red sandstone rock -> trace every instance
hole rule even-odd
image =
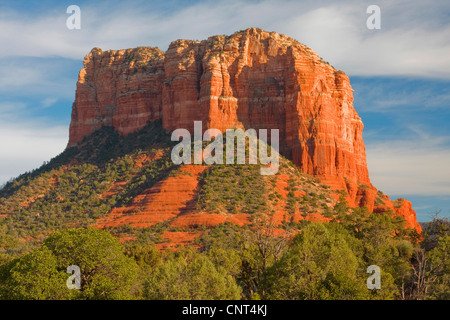
[[[417,221],[416,217],[416,213],[412,208],[412,204],[410,201],[403,199],[403,200],[400,207],[395,209],[394,211],[399,215],[400,215],[405,218],[407,225],[411,227],[416,229],[419,232],[423,231],[422,230],[420,225]]]
[[[172,43],[165,54],[155,48],[142,48],[104,52],[96,48],[87,55],[79,77],[71,124],[69,146],[76,144],[86,135],[96,130],[103,125],[113,125],[119,133],[127,134],[143,127],[146,122],[162,118],[164,129],[171,130],[182,128],[192,129],[194,120],[205,121],[204,130],[211,127],[223,130],[236,127],[272,129],[280,129],[280,148],[282,153],[292,160],[306,173],[324,177],[345,177],[353,183],[370,184],[367,168],[362,134],[363,124],[352,105],[353,97],[348,77],[322,61],[311,49],[285,36],[252,28],[229,36],[216,36],[203,41],[178,40]],[[344,186],[342,178],[338,183],[340,187]]]
[[[375,212],[384,212],[390,210],[401,216],[405,218],[407,227],[414,228],[421,234],[422,229],[416,218],[416,212],[412,209],[412,205],[410,201],[401,198],[396,200],[395,203],[389,199],[389,196],[383,194],[383,200],[384,204],[379,206],[375,206],[373,210]]]
[[[157,223],[172,219],[182,214],[188,214],[194,210],[194,200],[197,194],[198,182],[198,176],[208,167],[199,165],[189,165],[182,167],[183,171],[192,174],[190,175],[182,174],[164,179],[134,198],[131,204],[125,207],[115,208],[110,212],[108,216],[98,219],[96,226],[100,228],[111,227],[123,225],[130,225],[134,227],[146,227],[155,225]]]
[[[102,127],[103,125],[112,126],[120,133],[125,135],[140,129],[149,121],[161,119],[161,102],[162,86],[164,79],[164,53],[156,48],[144,48],[140,47],[135,49],[103,51],[96,47],[84,58],[84,67],[79,74],[75,100],[72,111],[72,119],[70,127],[70,136],[68,146],[72,146],[78,143],[86,136]]]
[[[204,121],[203,129],[216,128],[223,130],[236,127],[280,130],[280,152],[299,166],[302,171],[316,176],[334,189],[344,189],[348,194],[347,200],[351,206],[366,206],[373,211],[376,190],[370,183],[362,134],[363,124],[353,106],[353,91],[347,76],[323,61],[314,51],[295,40],[276,33],[251,28],[228,36],[215,36],[202,41],[179,40],[172,42],[165,54],[157,48],[142,48],[105,51],[95,48],[85,57],[84,68],[80,71],[75,100],[73,107],[68,146],[76,145],[87,135],[105,125],[113,125],[119,133],[126,135],[141,128],[149,121],[162,119],[164,128],[169,131],[179,128],[193,129],[193,121],[198,120]],[[418,228],[414,210],[406,205],[398,212],[407,218],[409,226]]]

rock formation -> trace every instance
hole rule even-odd
[[[103,51],[95,47],[84,59],[84,68],[80,71],[72,116],[68,146],[74,146],[86,136],[104,125],[114,126],[118,132],[125,135],[141,128],[149,121],[162,119],[164,129],[170,131],[180,128],[193,129],[194,120],[203,120],[203,129],[216,128],[223,130],[236,127],[260,129],[280,129],[280,152],[300,167],[303,172],[319,177],[323,182],[336,189],[343,189],[348,193],[347,200],[351,206],[367,206],[371,211],[379,209],[374,203],[378,192],[370,183],[362,134],[363,124],[353,106],[353,90],[345,73],[334,69],[309,48],[287,36],[252,28],[227,36],[215,36],[202,41],[179,40],[172,42],[165,53],[156,48],[140,47],[135,49]],[[401,207],[389,206],[390,199],[384,199],[384,204],[407,218],[408,225],[420,229],[410,204],[405,200]]]
[[[70,129],[69,147],[79,142],[86,136],[104,126],[114,126],[119,133],[128,134],[142,128],[147,122],[161,118],[162,104],[162,88],[165,77],[164,68],[164,53],[156,48],[141,48],[103,52],[100,48],[95,48],[85,57],[84,67],[79,74],[75,101],[73,105]]]

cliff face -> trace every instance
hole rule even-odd
[[[119,133],[127,134],[142,128],[147,122],[162,118],[164,128],[169,131],[181,128],[192,130],[195,120],[203,120],[203,129],[216,128],[223,130],[236,127],[260,129],[280,129],[280,152],[300,167],[303,172],[317,176],[333,188],[346,190],[348,194],[347,201],[354,206],[367,206],[371,211],[376,209],[375,202],[377,191],[370,183],[362,134],[363,124],[353,106],[353,92],[348,77],[325,62],[309,48],[286,36],[251,28],[228,36],[215,36],[203,41],[178,40],[171,43],[166,53],[154,48],[141,48],[104,52],[96,47],[85,58],[84,67],[80,72],[72,115],[69,146],[76,145],[87,135],[105,125],[113,125]],[[420,228],[415,219],[415,212],[410,208],[401,208],[403,215],[413,215],[414,219],[408,219],[411,226]]]
[[[69,147],[79,142],[86,136],[102,127],[103,125],[115,127],[118,132],[125,135],[140,129],[149,121],[160,119],[162,108],[162,86],[165,78],[164,71],[164,53],[156,48],[141,48],[103,52],[100,48],[95,48],[85,57],[84,67],[79,74],[75,101],[73,105],[70,129]]]

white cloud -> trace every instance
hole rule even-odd
[[[76,75],[73,71],[75,65],[82,66],[78,61],[58,59],[46,58],[17,57],[13,58],[0,57],[0,92],[2,100],[13,96],[21,98],[27,98],[39,96],[40,100],[44,100],[40,96],[49,96],[53,99],[69,99],[73,98],[77,80]],[[50,101],[42,101],[47,106]]]
[[[7,66],[1,66],[0,73],[0,87],[2,91],[7,90],[12,87],[22,87],[39,81],[40,73],[36,69],[32,69],[27,67],[21,67],[17,68],[14,66],[9,65]]]
[[[366,149],[368,166],[372,184],[379,189],[388,194],[421,195],[437,196],[438,195],[450,195],[450,150],[448,147],[450,141],[450,137],[437,137],[426,134],[416,129],[416,133],[409,139],[370,143],[366,143]]]
[[[441,0],[430,3],[422,1],[376,1],[381,9],[381,30],[367,30],[366,25],[366,7],[373,3],[353,0],[339,3],[332,1],[319,2],[313,1],[271,1],[247,2],[240,0],[223,0],[215,2],[206,1],[175,8],[170,12],[159,12],[149,3],[147,7],[141,2],[134,7],[130,2],[112,7],[105,3],[93,5],[81,5],[82,22],[81,30],[67,30],[65,22],[68,16],[63,7],[36,18],[25,19],[17,14],[4,15],[0,21],[0,43],[9,43],[0,47],[0,56],[28,55],[45,57],[58,56],[80,59],[96,45],[105,49],[117,49],[140,46],[158,46],[165,50],[170,42],[179,38],[202,39],[215,34],[227,34],[252,26],[287,34],[306,44],[334,66],[352,75],[412,75],[450,78],[450,22],[445,13],[449,11],[448,1]]]
[[[39,167],[44,161],[48,161],[53,157],[59,154],[65,149],[68,139],[68,128],[61,126],[48,126],[42,121],[31,122],[29,121],[13,123],[0,121],[0,185],[12,178],[21,174]]]
[[[381,9],[381,18],[382,22],[380,30],[367,30],[365,23],[368,16],[365,12],[368,3],[351,1],[341,5],[341,3],[309,11],[300,16],[291,24],[290,28],[295,30],[295,37],[303,41],[319,54],[336,67],[352,75],[415,75],[437,77],[450,77],[450,28],[449,21],[442,19],[441,24],[434,26],[429,25],[429,19],[436,19],[433,14],[438,15],[440,9],[446,5],[448,12],[448,5],[440,1],[436,3],[435,10],[428,14],[422,9],[430,3],[409,1],[403,3],[388,1],[377,1]]]
[[[57,98],[52,97],[48,97],[44,99],[41,103],[43,108],[47,108],[55,104],[58,100]]]

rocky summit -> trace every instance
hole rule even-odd
[[[203,121],[203,129],[216,128],[223,131],[230,128],[280,129],[280,153],[295,164],[302,173],[314,176],[334,190],[344,190],[348,204],[354,207],[366,207],[372,212],[385,212],[389,210],[405,218],[408,227],[422,231],[410,202],[403,199],[392,201],[373,186],[370,182],[362,133],[364,124],[353,106],[353,91],[348,76],[324,61],[312,50],[296,40],[274,32],[267,32],[254,27],[230,35],[214,36],[202,41],[178,40],[172,42],[166,52],[150,47],[104,51],[96,47],[84,58],[84,67],[79,74],[75,100],[73,106],[68,147],[78,146],[83,139],[104,126],[112,126],[120,134],[125,136],[143,129],[149,122],[162,121],[163,129],[170,132],[181,127],[193,131],[194,121]],[[186,194],[195,193],[196,181],[187,178],[186,185],[173,184]],[[170,185],[169,181],[152,188],[152,198],[158,198],[158,192]],[[144,201],[146,196],[142,195],[134,204]],[[192,169],[197,176],[203,169]],[[159,198],[167,198],[167,193],[161,194]]]

